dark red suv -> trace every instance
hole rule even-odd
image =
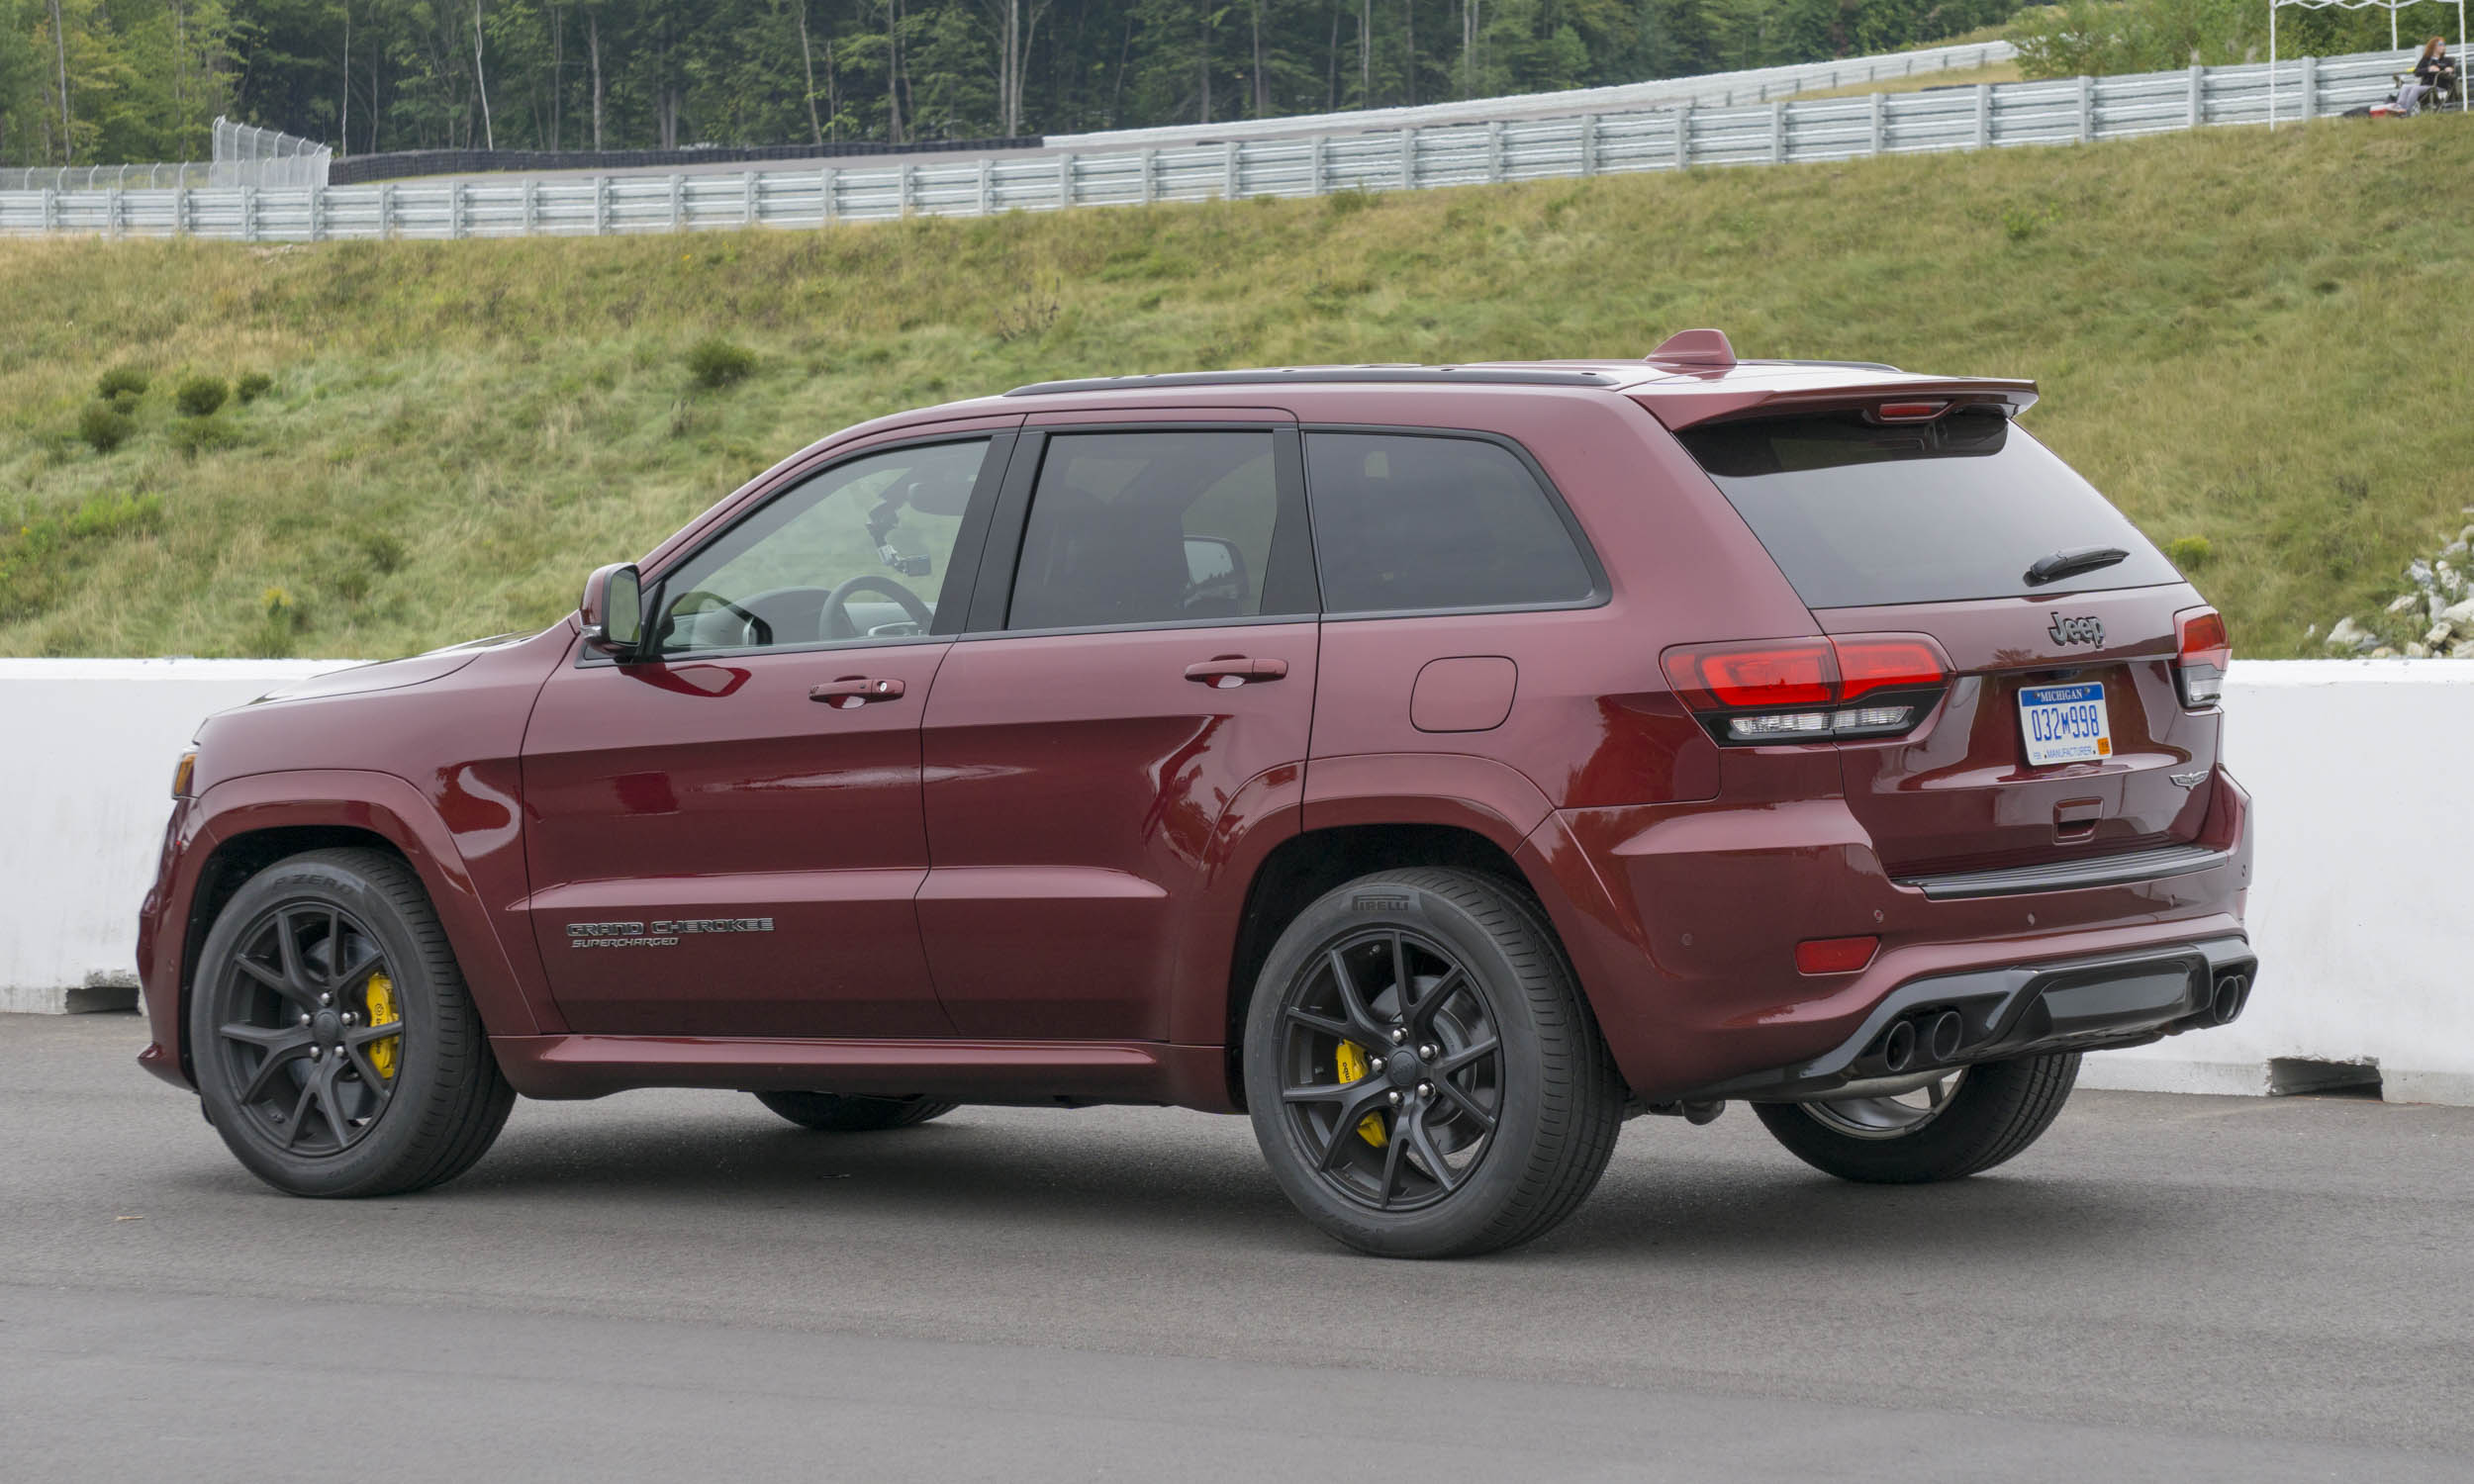
[[[2247,797],[2218,763],[2224,623],[2121,513],[2015,422],[2032,383],[1917,376],[1874,364],[1742,361],[1704,329],[1635,362],[1319,368],[1058,382],[866,423],[806,449],[723,501],[638,563],[594,574],[578,614],[546,630],[331,675],[211,719],[185,761],[140,946],[157,1074],[187,1087],[245,1165],[296,1194],[374,1195],[447,1180],[483,1155],[517,1094],[575,1099],[647,1084],[744,1089],[809,1129],[890,1130],[968,1104],[1151,1103],[1249,1113],[1277,1179],[1312,1221],[1351,1246],[1399,1256],[1479,1252],[1544,1233],[1589,1192],[1628,1114],[1709,1118],[1741,1099],[1805,1161],[1860,1181],[1952,1179],[2017,1155],[2056,1116],[2083,1052],[2225,1023],[2240,1012],[2255,966],[2243,932]]]

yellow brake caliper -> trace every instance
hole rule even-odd
[[[395,1022],[400,1016],[390,977],[382,971],[372,973],[367,981],[365,999],[368,1024],[375,1027]],[[396,1066],[401,1037],[396,1035],[374,1042],[367,1049],[370,1064],[382,1078],[391,1079]]]
[[[1354,1043],[1343,1040],[1338,1043],[1335,1055],[1335,1066],[1338,1076],[1345,1082],[1356,1082],[1369,1074],[1370,1061]],[[1357,1126],[1359,1136],[1372,1146],[1381,1148],[1387,1141],[1387,1132],[1380,1114],[1368,1113]]]

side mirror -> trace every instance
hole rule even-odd
[[[633,564],[612,564],[596,570],[587,580],[579,609],[586,643],[622,658],[632,655],[642,640],[642,599],[640,574]]]

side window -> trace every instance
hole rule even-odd
[[[650,642],[657,654],[812,644],[836,640],[929,633],[951,571],[951,556],[989,445],[985,438],[892,450],[836,466],[779,496],[663,577]]]
[[[1047,442],[1028,516],[1006,626],[1021,629],[1209,620],[1260,615],[1279,507],[1274,434],[1260,430],[1059,433]]]
[[[1324,605],[1330,613],[1472,608],[1576,602],[1592,594],[1592,576],[1563,521],[1527,466],[1502,445],[1473,438],[1396,433],[1308,432],[1304,438],[1309,497]]]

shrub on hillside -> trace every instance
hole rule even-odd
[[[228,384],[220,377],[198,375],[184,379],[175,393],[175,405],[184,417],[195,418],[208,417],[223,406],[229,395]]]
[[[125,395],[131,398],[142,396],[149,386],[149,376],[143,370],[133,366],[120,366],[106,371],[98,380],[97,396],[108,401],[118,401]]]
[[[2163,549],[2169,560],[2181,571],[2189,573],[2206,566],[2213,554],[2210,539],[2201,535],[2190,535],[2170,540]]]
[[[711,336],[697,343],[687,352],[686,361],[696,385],[709,390],[718,389],[745,379],[755,370],[756,360],[753,352],[720,336]]]
[[[101,454],[108,454],[123,444],[135,431],[135,420],[125,412],[110,403],[98,401],[87,405],[81,412],[77,426],[78,436]]]
[[[234,390],[238,402],[242,405],[250,404],[271,390],[273,385],[273,378],[266,373],[253,371],[243,374],[237,379]]]
[[[183,419],[171,428],[171,441],[176,450],[189,457],[233,447],[240,441],[238,432],[226,419],[209,415],[196,415]]]

